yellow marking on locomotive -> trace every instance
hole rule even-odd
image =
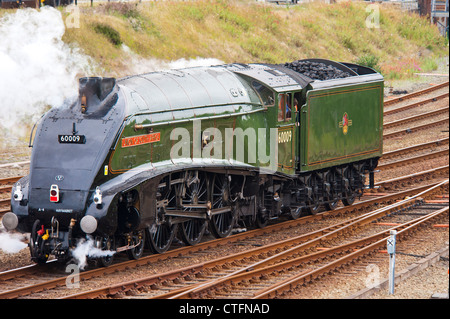
[[[286,143],[290,142],[292,139],[292,130],[287,130],[285,131],[279,131],[278,134],[278,142],[279,144]]]

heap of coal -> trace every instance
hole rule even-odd
[[[349,77],[352,75],[347,72],[342,71],[330,65],[327,65],[323,63],[307,61],[293,61],[295,62],[285,63],[284,66],[295,71],[304,75],[314,80],[328,80]]]

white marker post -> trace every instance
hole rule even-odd
[[[395,282],[394,284],[395,276],[395,261],[396,241],[396,237],[397,231],[395,230],[391,230],[390,232],[390,236],[387,240],[387,251],[389,255],[389,294],[392,295],[394,294],[394,290]]]

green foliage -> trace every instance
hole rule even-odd
[[[368,54],[361,56],[354,62],[359,65],[366,66],[375,70],[378,72],[382,72],[381,71],[379,64],[378,66],[379,58],[371,54]]]
[[[216,8],[216,13],[219,19],[223,21],[228,24],[232,24],[238,27],[244,31],[248,31],[251,27],[251,24],[248,18],[239,14],[238,12],[232,11],[226,7],[222,7],[218,6]]]
[[[109,41],[116,46],[120,46],[123,42],[118,31],[108,25],[99,23],[94,26],[94,30],[98,33],[103,35],[106,36]]]
[[[433,71],[437,69],[438,69],[438,65],[435,59],[429,58],[427,58],[423,61],[422,66],[422,71],[424,72],[428,72]]]
[[[198,22],[202,22],[205,18],[205,14],[201,8],[194,6],[184,6],[180,8],[180,14],[182,18],[184,18],[188,20],[194,20]]]

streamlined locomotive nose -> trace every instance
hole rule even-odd
[[[83,219],[87,207],[93,203],[96,205],[97,213],[101,215],[105,196],[97,186],[105,181],[103,163],[108,155],[124,120],[125,103],[114,78],[80,78],[79,98],[70,105],[49,110],[41,119],[34,135],[33,148],[30,166],[30,173],[14,186],[11,201],[11,212],[5,215],[3,222],[6,229],[30,232],[30,247],[32,259],[38,262],[45,262],[51,254],[62,260],[68,257],[69,248],[73,246],[78,238],[82,238],[98,229],[95,217]]]

